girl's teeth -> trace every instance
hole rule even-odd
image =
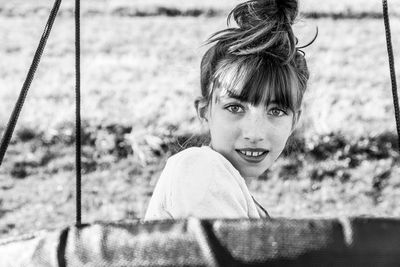
[[[262,154],[264,153],[262,152],[258,152],[244,151],[240,151],[241,153],[247,156],[256,157],[261,155]]]

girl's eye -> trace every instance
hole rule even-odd
[[[239,113],[243,113],[244,111],[243,107],[239,105],[235,105],[237,104],[233,105],[230,105],[225,108],[230,112],[235,114]]]
[[[287,112],[285,110],[278,108],[272,108],[269,112],[272,116],[279,117],[287,115]]]

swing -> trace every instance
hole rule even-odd
[[[80,0],[75,0],[76,48],[76,166],[77,187],[76,196],[76,225],[53,231],[44,231],[0,241],[0,266],[267,266],[325,266],[398,266],[400,262],[400,219],[373,218],[299,219],[276,218],[269,220],[201,220],[190,218],[186,220],[142,222],[141,221],[97,223],[87,224],[81,222],[81,174],[80,149],[81,143],[80,128]],[[0,149],[0,166],[3,159],[17,120],[59,8],[61,0],[56,0],[53,7],[21,92],[2,139]],[[387,1],[383,0],[383,10],[387,41],[397,132],[400,137],[400,120],[388,12]]]

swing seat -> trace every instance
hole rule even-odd
[[[28,237],[22,237],[0,241],[0,266],[116,266],[400,266],[400,219],[370,218],[355,218],[338,219],[291,219],[281,218],[269,220],[201,220],[193,218],[178,221],[122,222],[96,223],[49,231],[44,231]]]

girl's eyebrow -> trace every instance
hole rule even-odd
[[[227,94],[229,95],[225,95],[229,98],[235,99],[242,102],[245,102],[240,95],[233,95]]]
[[[222,101],[220,100],[225,101],[223,100],[228,101],[231,99],[234,99],[240,102],[245,102],[239,97],[241,96],[232,96],[228,94],[224,95],[221,95],[216,97],[217,102],[218,101]]]
[[[243,98],[239,93],[238,95],[235,91],[229,90],[227,90],[226,94],[223,96],[226,96],[230,98],[235,99],[240,101],[245,102],[243,99]]]
[[[220,93],[216,95],[216,100],[226,99],[229,98],[236,99],[242,101],[242,97],[232,90],[222,89],[224,90]]]
[[[226,90],[226,91],[223,95],[219,95],[218,98],[218,99],[229,98],[237,100],[241,102],[249,102],[245,100],[244,101],[243,96],[242,96],[235,91],[233,90]],[[268,105],[274,105],[281,106],[281,104],[273,97],[269,102],[268,100]]]

